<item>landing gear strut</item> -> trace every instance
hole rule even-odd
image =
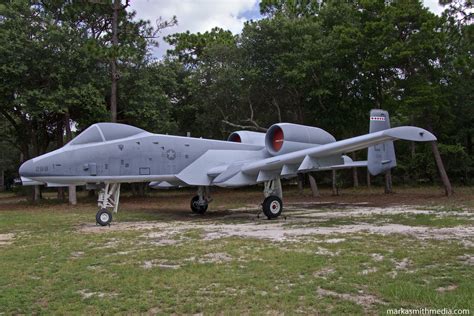
[[[273,219],[279,217],[283,210],[282,194],[282,190],[280,178],[276,178],[265,182],[264,185],[264,194],[265,198],[262,204],[262,210],[265,215],[269,219]]]
[[[117,213],[119,204],[120,193],[120,189],[121,183],[114,183],[112,184],[106,184],[104,188],[102,188],[99,194],[98,201],[99,210],[96,215],[96,221],[98,225],[105,226],[110,225],[112,218],[112,212],[107,209],[112,209],[113,213]]]
[[[203,214],[207,211],[208,207],[208,205],[212,200],[210,197],[209,191],[209,187],[198,186],[198,195],[194,196],[191,200],[190,206],[193,213],[202,214]]]

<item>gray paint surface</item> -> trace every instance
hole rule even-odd
[[[196,138],[154,134],[129,125],[110,123],[99,123],[91,126],[72,141],[59,149],[27,161],[21,166],[19,172],[25,185],[43,183],[53,186],[71,184],[137,182],[153,182],[152,187],[189,186],[205,186],[216,185],[226,187],[250,185],[280,177],[287,178],[295,176],[297,172],[304,172],[365,166],[369,165],[369,171],[380,172],[385,168],[394,166],[395,160],[392,141],[399,139],[414,141],[429,141],[436,140],[435,136],[425,130],[415,127],[402,127],[390,128],[386,124],[378,130],[368,134],[337,141],[328,133],[321,129],[284,123],[279,124],[290,137],[282,142],[288,149],[279,154],[271,150],[265,144],[262,133],[241,133],[244,143]],[[384,144],[389,149],[380,156],[370,155],[369,148],[369,162],[354,162],[342,154],[375,146]],[[323,139],[323,144],[307,142]],[[386,160],[394,160],[387,165]],[[379,167],[385,161],[385,166]]]

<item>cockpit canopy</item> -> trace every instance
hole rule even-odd
[[[147,131],[133,126],[117,123],[97,123],[92,125],[85,130],[72,140],[69,144],[72,145],[79,145],[109,141],[124,138],[130,137]]]

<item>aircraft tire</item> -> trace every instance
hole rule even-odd
[[[199,205],[197,202],[199,201],[199,197],[200,196],[196,195],[191,200],[190,206],[193,213],[202,214],[204,214],[207,210],[208,206],[207,202],[205,205]]]
[[[269,219],[273,219],[279,217],[283,209],[283,203],[281,199],[279,197],[275,196],[268,196],[264,201],[262,204],[262,208],[263,212],[267,217]]]
[[[99,225],[104,226],[110,225],[110,224],[112,220],[112,213],[106,209],[105,208],[99,210],[96,215],[96,221]]]

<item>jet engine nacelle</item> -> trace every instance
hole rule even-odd
[[[265,133],[256,132],[248,131],[236,131],[232,133],[228,136],[228,141],[256,145],[265,146]]]
[[[271,126],[267,132],[265,138],[265,145],[268,152],[274,156],[307,148],[334,142],[336,141],[334,137],[324,130],[320,128],[288,123],[279,123]]]

